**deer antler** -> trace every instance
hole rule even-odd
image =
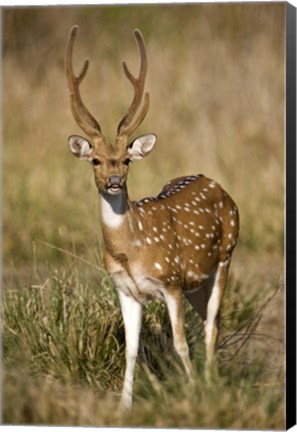
[[[134,97],[126,115],[123,117],[118,126],[117,132],[119,137],[124,135],[128,136],[132,134],[135,129],[139,126],[144,119],[148,111],[149,107],[149,93],[145,93],[144,98],[143,97],[146,74],[147,74],[147,57],[143,37],[140,31],[136,29],[133,33],[139,48],[140,56],[141,60],[140,69],[138,77],[134,77],[129,70],[125,62],[123,62],[123,66],[124,72],[126,76],[132,84],[134,88]],[[143,104],[139,112],[136,116],[137,111],[140,105],[143,99]]]
[[[79,87],[87,72],[89,64],[89,60],[85,60],[83,67],[79,75],[76,77],[73,71],[72,60],[74,42],[79,28],[78,26],[73,26],[70,32],[66,50],[66,68],[68,83],[70,91],[71,105],[72,112],[76,121],[81,128],[88,136],[92,137],[102,137],[101,129],[98,123],[95,119],[90,113],[87,109],[82,101],[79,90]]]

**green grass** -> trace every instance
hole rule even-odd
[[[244,4],[67,8],[6,8],[3,13],[3,121],[4,139],[3,162],[3,280],[2,306],[3,374],[3,421],[8,424],[41,424],[223,428],[283,429],[284,425],[284,309],[283,268],[284,206],[284,4],[256,4]],[[82,87],[82,96],[87,106],[99,121],[108,140],[112,140],[118,123],[131,100],[131,88],[121,69],[121,60],[126,60],[133,74],[138,66],[137,52],[132,33],[133,28],[141,28],[146,41],[149,60],[147,87],[151,95],[151,110],[137,133],[154,132],[158,137],[157,147],[145,161],[133,164],[129,176],[129,192],[132,200],[157,194],[168,180],[181,175],[201,173],[220,182],[238,204],[241,222],[239,242],[234,253],[228,287],[223,306],[218,355],[220,379],[209,389],[203,379],[204,360],[203,324],[188,304],[186,308],[186,332],[196,376],[194,386],[188,384],[173,348],[169,319],[163,303],[151,302],[145,309],[136,374],[134,404],[131,416],[121,418],[118,408],[124,368],[124,332],[117,296],[102,266],[103,243],[100,228],[97,193],[90,166],[73,159],[67,147],[67,137],[80,131],[71,115],[64,68],[64,52],[69,29],[74,24],[81,25],[74,58],[76,72],[86,57],[91,59],[90,69]]]
[[[49,269],[48,276],[45,280],[36,274],[34,284],[24,287],[6,288],[3,298],[3,348],[4,392],[3,423],[46,424],[113,425],[146,425],[168,427],[228,427],[265,428],[281,427],[283,411],[282,382],[272,384],[270,375],[281,374],[262,356],[251,357],[249,351],[260,335],[266,343],[270,336],[258,333],[259,322],[272,299],[243,293],[244,286],[238,281],[231,279],[227,290],[225,304],[222,313],[218,358],[220,369],[220,377],[209,389],[203,381],[204,352],[202,322],[186,302],[186,332],[196,377],[194,386],[187,383],[182,367],[173,349],[170,323],[164,304],[153,301],[146,307],[142,331],[138,365],[136,370],[135,403],[131,416],[122,418],[118,411],[119,396],[123,380],[124,358],[124,331],[117,296],[105,272],[93,263],[83,263],[73,257],[72,265],[66,270]],[[103,411],[93,409],[95,403],[104,407]],[[238,413],[242,413],[243,419],[240,425]],[[260,402],[263,408],[255,409]],[[250,417],[249,412],[258,414]]]
[[[10,345],[27,357],[35,360],[32,364],[32,375],[49,373],[55,378],[67,381],[71,380],[76,381],[84,380],[91,383],[95,380],[102,382],[110,377],[106,386],[111,384],[110,380],[117,370],[115,359],[119,353],[116,335],[121,330],[115,328],[120,314],[119,309],[106,295],[104,286],[99,290],[81,284],[70,275],[58,273],[54,271],[50,279],[46,279],[42,285],[35,285],[15,291],[9,291],[4,306],[4,316],[12,319],[7,328],[10,338],[4,338],[4,354],[9,353]],[[97,364],[99,359],[104,372],[102,376]],[[23,333],[21,338],[14,336]],[[107,300],[102,305],[102,298]]]

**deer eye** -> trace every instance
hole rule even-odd
[[[124,165],[128,166],[130,164],[131,160],[128,158],[127,157],[124,161]]]
[[[91,163],[95,166],[97,166],[101,164],[100,160],[97,158],[93,158],[95,159],[92,159]]]

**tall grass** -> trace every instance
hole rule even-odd
[[[17,8],[4,10],[3,117],[4,135],[3,170],[3,420],[7,423],[156,426],[260,428],[282,428],[284,423],[283,374],[283,281],[284,123],[284,4],[154,5],[148,6],[56,8]],[[153,302],[146,307],[136,377],[134,410],[129,418],[121,418],[116,408],[122,383],[124,363],[124,333],[117,297],[102,266],[102,245],[97,197],[90,167],[73,159],[67,148],[67,135],[81,133],[71,116],[64,67],[64,51],[69,29],[74,24],[80,25],[74,61],[77,72],[87,56],[92,62],[82,88],[83,100],[100,123],[109,141],[113,139],[117,125],[131,100],[132,90],[121,69],[121,60],[126,60],[134,72],[138,67],[138,55],[132,34],[133,28],[141,28],[145,38],[149,57],[148,88],[151,95],[150,111],[138,134],[150,131],[158,135],[158,146],[146,160],[130,167],[129,188],[131,199],[157,194],[169,178],[200,172],[220,182],[239,205],[241,220],[240,240],[235,252],[222,317],[218,356],[221,378],[212,389],[207,388],[202,377],[204,361],[203,324],[187,304],[186,309],[187,334],[197,379],[192,387],[185,381],[180,363],[173,350],[170,326],[164,305]]]
[[[194,427],[279,427],[283,426],[282,382],[276,382],[281,372],[280,367],[273,371],[272,366],[258,355],[252,359],[248,354],[251,347],[259,335],[267,341],[268,335],[258,333],[258,324],[268,303],[242,292],[244,286],[238,281],[230,282],[222,315],[220,340],[218,351],[221,378],[209,389],[202,380],[204,359],[202,323],[190,306],[186,304],[186,331],[196,375],[195,386],[187,383],[180,363],[173,350],[170,324],[164,305],[153,301],[147,306],[142,330],[135,389],[135,407],[130,417],[122,418],[117,407],[123,377],[124,355],[124,331],[117,298],[106,274],[102,270],[100,286],[92,269],[86,272],[79,262],[70,268],[61,270],[49,269],[49,278],[42,280],[36,276],[36,283],[26,287],[21,286],[5,291],[3,302],[3,352],[4,388],[5,396],[3,410],[4,423],[44,424],[115,425],[140,425]],[[251,418],[246,412],[256,412],[256,418]],[[238,419],[238,413],[243,413],[242,424]],[[104,408],[98,411],[93,408],[102,404]],[[254,406],[261,401],[261,409]]]

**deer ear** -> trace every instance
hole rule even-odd
[[[74,155],[82,160],[87,160],[89,159],[92,148],[91,144],[84,138],[81,137],[77,135],[72,135],[68,138],[68,142],[70,150]]]
[[[149,154],[153,148],[156,142],[157,137],[153,134],[146,134],[135,139],[130,145],[128,149],[129,154],[133,160],[141,159],[145,156]]]

